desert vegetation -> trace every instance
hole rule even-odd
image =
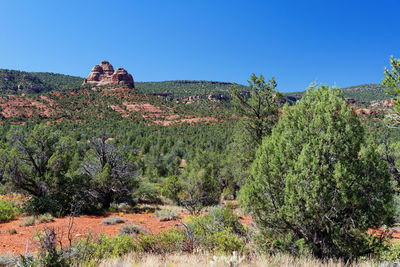
[[[168,84],[178,92],[186,85],[182,97],[196,89],[211,93],[214,87],[230,94],[226,104],[205,99],[191,104],[176,103],[140,92],[116,88],[78,88],[58,91],[33,93],[28,97],[50,104],[48,116],[15,116],[4,118],[0,127],[0,194],[0,226],[6,225],[0,235],[14,236],[29,231],[33,237],[31,246],[28,241],[25,250],[0,256],[0,264],[26,266],[107,266],[156,265],[163,261],[180,266],[191,264],[215,266],[316,265],[324,266],[367,265],[399,262],[400,248],[394,237],[396,223],[400,223],[399,192],[399,163],[398,100],[394,100],[395,110],[386,110],[387,117],[361,117],[346,101],[345,93],[339,88],[313,84],[296,102],[284,101],[284,95],[279,93],[277,81],[252,74],[248,86],[217,83],[179,81]],[[396,99],[399,93],[398,60],[391,59],[392,69],[387,71],[383,84]],[[218,119],[206,122],[170,124],[163,126],[151,122],[169,116],[169,120],[205,116]],[[76,79],[54,75],[38,74],[37,79],[48,84],[74,84]],[[98,232],[78,232],[80,219],[96,221]],[[158,84],[145,92],[157,93]],[[11,73],[17,80],[22,73]],[[137,106],[154,108],[151,112]],[[368,96],[375,98],[369,89]],[[137,88],[146,86],[138,83]]]

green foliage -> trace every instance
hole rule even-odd
[[[38,219],[39,221],[39,223],[46,223],[54,221],[54,217],[49,213],[44,213],[46,214],[39,215]]]
[[[221,94],[225,95],[229,95],[230,87],[234,84],[224,82],[202,81],[194,81],[184,80],[180,81],[179,80],[175,81],[151,82],[135,82],[136,89],[149,94],[155,94],[159,93],[166,94],[173,97],[184,97],[196,95]],[[242,91],[248,90],[247,86],[236,84],[239,90]]]
[[[362,84],[359,85],[342,88],[344,98],[350,98],[356,100],[357,105],[362,105],[363,103],[367,106],[373,102],[385,100],[392,98],[386,92],[388,88],[384,83],[384,85],[378,84]],[[298,99],[302,98],[306,92],[292,92],[283,94],[288,97],[294,97]]]
[[[196,218],[186,226],[187,230],[193,237],[193,246],[198,247],[205,251],[211,251],[221,253],[230,253],[234,251],[244,252],[247,236],[247,234],[243,226],[239,221],[237,217],[230,208],[222,207],[224,208],[214,208],[207,214]]]
[[[396,242],[391,243],[387,244],[387,249],[380,251],[379,256],[380,256],[380,260],[387,262],[391,264],[396,264],[400,263],[400,243]]]
[[[162,202],[160,196],[161,195],[160,191],[159,184],[149,182],[142,178],[139,182],[139,186],[137,190],[135,191],[133,195],[134,201],[140,203],[157,204],[161,204]]]
[[[380,101],[390,99],[391,97],[386,94],[387,87],[379,84],[364,84],[360,85],[343,88],[343,94],[345,98],[351,98],[356,100],[362,102],[370,103],[376,101]]]
[[[162,189],[162,194],[168,198],[176,202],[177,203],[179,203],[179,195],[181,191],[182,193],[183,188],[180,182],[180,180],[178,176],[176,175],[172,175],[174,176],[170,176],[165,179],[164,185]]]
[[[132,201],[132,197],[129,197],[133,190],[138,187],[138,175],[137,168],[135,164],[135,159],[122,147],[120,147],[108,140],[108,136],[102,133],[100,136],[91,140],[90,149],[86,154],[82,167],[82,171],[88,176],[91,185],[87,189],[89,193],[93,197],[96,202],[101,203],[102,209],[107,210],[110,206],[112,202],[127,202]]]
[[[278,120],[278,106],[282,96],[275,90],[277,85],[277,84],[274,78],[267,82],[265,82],[263,75],[257,76],[253,73],[249,82],[250,93],[250,97],[243,96],[234,85],[232,88],[232,100],[236,110],[242,117],[242,128],[248,140],[248,145],[253,148],[255,145],[260,145],[263,137],[271,133],[272,128]]]
[[[25,72],[12,70],[0,69],[0,89],[2,92],[13,93],[17,92],[18,93],[31,93],[46,92],[54,90],[60,90],[74,88],[79,88],[83,82],[83,78],[72,76],[59,74],[39,72]]]
[[[253,165],[251,178],[242,190],[240,201],[252,215],[260,228],[262,236],[267,240],[264,246],[274,250],[288,250],[295,254],[301,248],[304,252],[309,251],[317,257],[354,257],[368,252],[365,246],[365,233],[368,228],[393,223],[393,187],[387,167],[378,154],[374,145],[365,145],[364,130],[359,120],[348,107],[340,90],[323,87],[308,89],[306,96],[293,107],[284,106],[282,117],[272,132],[270,137],[266,137],[258,151],[256,159]]]
[[[391,70],[389,70],[385,68],[385,76],[382,82],[382,84],[388,88],[387,93],[391,96],[395,98],[394,104],[395,106],[395,110],[398,116],[400,113],[400,104],[399,106],[400,100],[400,60],[392,57],[390,58]]]
[[[232,233],[231,229],[228,228],[218,232],[214,232],[204,237],[201,243],[202,249],[206,251],[210,251],[216,253],[232,253],[233,251],[237,251],[243,253],[245,250],[245,243],[244,239]]]
[[[109,237],[105,234],[101,234],[98,238],[89,237],[77,241],[70,250],[70,258],[71,263],[87,266],[97,266],[102,259],[113,258],[119,257],[123,255],[133,251],[139,252],[142,250],[131,236],[125,234]]]
[[[255,151],[261,143],[263,138],[271,133],[272,128],[279,119],[279,107],[282,96],[276,89],[277,84],[274,78],[266,82],[263,75],[257,76],[253,73],[249,82],[250,94],[249,96],[244,95],[239,92],[236,87],[232,86],[232,101],[237,113],[241,116],[241,120],[237,125],[233,138],[233,142],[230,146],[230,154],[226,163],[225,174],[235,179],[237,189],[242,185],[249,175],[249,168],[255,157]]]
[[[37,124],[32,131],[28,132],[19,127],[12,128],[8,134],[8,139],[11,145],[8,151],[8,157],[5,168],[5,178],[15,189],[34,196],[27,204],[27,211],[31,213],[40,212],[38,213],[50,212],[54,213],[59,212],[64,209],[68,209],[74,195],[74,191],[80,189],[80,184],[72,182],[73,178],[68,173],[72,155],[71,151],[72,144],[70,139],[62,136],[61,131],[55,131],[49,126],[42,124]]]
[[[202,209],[206,206],[214,205],[218,202],[221,191],[218,185],[218,163],[215,159],[212,153],[197,151],[195,157],[188,166],[184,169],[179,177],[175,176],[172,176],[167,179],[165,188],[164,189],[164,194],[172,199],[179,205],[183,206],[192,214],[199,214]]]
[[[15,218],[18,213],[18,209],[15,207],[10,203],[9,203],[5,200],[0,200],[0,223],[7,222]]]
[[[182,249],[185,243],[186,237],[184,230],[173,228],[167,231],[163,231],[158,234],[139,235],[138,238],[139,243],[144,252],[158,254],[162,254],[178,252],[182,251]]]
[[[52,197],[54,196],[44,196],[36,197],[38,196],[34,196],[25,203],[24,204],[23,211],[28,213],[29,214],[34,214],[36,215],[48,212],[55,214],[59,213],[64,209],[62,204],[57,200],[59,199]],[[68,208],[68,206],[65,207]]]

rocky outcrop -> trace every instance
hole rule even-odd
[[[83,85],[88,84],[92,84],[97,86],[116,85],[120,85],[125,86],[129,88],[134,88],[134,81],[132,75],[128,73],[125,69],[121,68],[117,68],[115,71],[112,65],[107,61],[102,61],[99,65],[95,65],[91,71],[88,77],[84,80]]]
[[[220,103],[222,101],[228,101],[229,99],[229,97],[222,94],[211,94],[207,96],[207,99],[214,102]]]

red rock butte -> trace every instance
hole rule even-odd
[[[92,84],[98,86],[116,85],[120,85],[125,86],[130,88],[134,88],[134,81],[132,75],[128,73],[125,69],[121,68],[117,68],[115,71],[112,65],[107,61],[102,61],[99,65],[95,65],[86,79],[84,79],[83,85],[88,84]]]

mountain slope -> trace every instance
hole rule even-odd
[[[385,93],[386,89],[383,85],[377,84],[364,84],[360,85],[342,88],[343,92],[345,98],[351,98],[357,100],[355,101],[370,103],[376,101],[380,101],[385,100],[393,98]],[[305,91],[301,92],[295,92],[287,93],[284,95],[300,98],[304,95]]]
[[[0,91],[3,93],[33,93],[46,92],[56,90],[61,90],[79,87],[82,83],[83,79],[79,77],[67,75],[51,73],[41,72],[27,72],[12,70],[0,69]]]
[[[153,82],[136,82],[136,88],[141,91],[148,94],[166,94],[170,95],[174,97],[184,97],[196,95],[205,95],[219,93],[219,94],[228,95],[230,94],[230,90],[232,85],[236,85],[239,91],[243,91],[248,90],[248,87],[243,85],[225,82],[209,81],[203,81],[181,80],[177,80],[173,81]]]

